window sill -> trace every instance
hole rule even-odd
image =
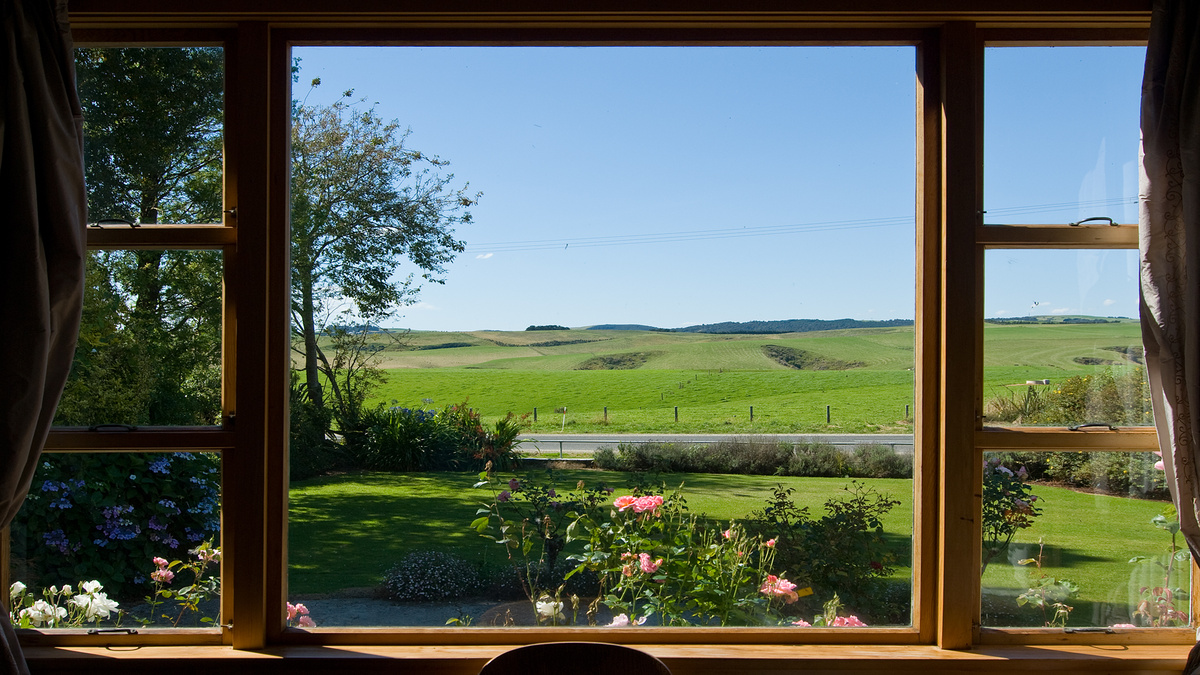
[[[962,651],[944,650],[929,646],[773,645],[637,645],[662,659],[676,675],[718,673],[844,672],[909,672],[933,675],[940,673],[983,672],[1127,673],[1175,675],[1182,672],[1190,645],[1102,645],[982,646]],[[353,661],[354,672],[475,674],[488,659],[513,647],[493,645],[469,646],[303,646],[274,648],[257,651],[240,651],[227,647],[27,647],[25,651],[32,673],[103,672],[138,673],[211,673],[219,667],[224,675],[242,672],[261,674],[344,670]]]

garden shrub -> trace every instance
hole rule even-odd
[[[1138,426],[1152,424],[1152,411],[1143,366],[1098,369],[1095,373],[1066,378],[1052,387],[1028,386],[1021,392],[1005,392],[988,401],[987,412],[989,421],[1033,425],[1063,426],[1086,423],[1105,423],[1117,426]]]
[[[751,531],[776,540],[776,566],[798,582],[804,580],[811,584],[815,595],[809,603],[823,603],[836,594],[848,605],[868,616],[891,616],[903,611],[894,606],[896,599],[884,580],[894,569],[896,558],[884,535],[882,518],[899,502],[853,480],[842,494],[832,496],[824,504],[824,515],[814,519],[807,507],[799,509],[791,498],[795,489],[777,485],[765,509],[753,512],[748,523]]]
[[[854,450],[847,458],[847,472],[850,476],[864,478],[881,478],[912,477],[913,460],[912,455],[896,453],[888,446],[877,444],[857,445]]]
[[[219,528],[219,460],[215,453],[73,453],[43,455],[28,495],[12,527],[13,578],[35,587],[78,583],[82,580],[98,580],[114,597],[140,597],[149,589],[152,558],[183,558],[204,541],[217,539]]]
[[[438,601],[455,600],[476,595],[479,590],[479,575],[474,565],[449,553],[431,550],[411,552],[384,574],[383,591],[389,599],[400,601]]]
[[[440,411],[403,408],[386,408],[362,409],[351,419],[347,418],[343,423],[349,425],[341,429],[345,454],[344,468],[387,471],[404,471],[481,470],[490,462],[497,470],[512,470],[519,467],[520,457],[515,451],[517,437],[526,425],[525,418],[509,414],[490,427],[483,424],[480,414],[464,405],[450,405]]]
[[[891,478],[910,478],[912,474],[912,456],[894,453],[888,446],[872,445],[858,447],[851,453],[846,453],[827,443],[782,443],[737,439],[713,444],[686,445],[674,443],[621,443],[615,449],[599,448],[592,459],[597,468],[616,471],[673,473],[677,472],[836,477]]]

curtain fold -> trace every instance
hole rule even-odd
[[[0,267],[0,316],[9,339],[6,344],[8,353],[0,377],[0,527],[9,525],[23,502],[69,371],[79,328],[83,294],[86,215],[82,144],[82,118],[75,85],[73,50],[69,31],[66,0],[0,0],[0,220],[3,224],[5,257]],[[0,615],[0,673],[27,673],[28,670],[6,611]],[[7,588],[1,595],[7,604]]]
[[[1196,426],[1200,421],[1200,227],[1200,77],[1200,4],[1192,0],[1155,0],[1142,89],[1141,127],[1142,135],[1142,167],[1140,190],[1141,317],[1146,366],[1155,420],[1168,483],[1178,514],[1180,527],[1194,558],[1200,551],[1200,430]],[[1200,672],[1200,644],[1193,648],[1184,671],[1188,675]]]

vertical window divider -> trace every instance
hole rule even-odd
[[[941,466],[939,489],[940,509],[938,621],[936,644],[945,649],[965,649],[976,641],[979,629],[980,499],[976,490],[983,457],[973,447],[979,412],[978,395],[964,395],[977,390],[981,344],[980,322],[973,320],[979,313],[981,250],[975,245],[974,228],[979,219],[982,157],[981,146],[982,45],[973,22],[945,23],[941,35],[941,71],[942,233],[940,332],[941,341],[939,439]]]

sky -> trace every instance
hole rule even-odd
[[[483,193],[470,222],[455,231],[467,247],[446,270],[445,284],[424,284],[415,304],[400,309],[386,325],[421,330],[520,330],[537,323],[580,327],[608,323],[679,327],[701,323],[799,318],[912,319],[915,305],[915,53],[911,47],[814,48],[810,47],[307,47],[293,49],[301,68],[293,96],[310,104],[328,104],[352,88],[359,106],[410,129],[407,146],[449,161],[456,184]],[[989,49],[985,138],[985,209],[988,223],[1064,223],[1099,215],[1135,223],[1138,98],[1144,49],[1136,48]],[[989,317],[1046,314],[1137,315],[1136,252],[1048,252],[1005,250],[987,254],[985,312]]]

